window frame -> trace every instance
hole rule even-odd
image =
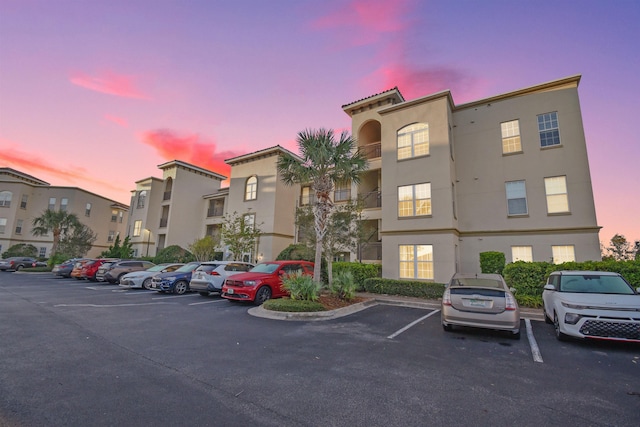
[[[566,175],[559,175],[561,176],[545,177],[544,179],[545,195],[548,215],[559,215],[572,213],[571,212],[569,201]],[[549,187],[552,185],[551,180],[554,180],[562,178],[562,183],[564,192],[550,193]],[[562,200],[561,203],[564,208],[566,205],[566,209],[562,210],[557,210],[551,211],[550,206],[554,204],[560,204],[555,202],[550,202],[550,200]]]
[[[575,245],[552,245],[552,263],[558,265],[556,264],[561,264],[567,262],[576,262],[575,251]],[[561,250],[567,250],[571,249],[570,253],[560,253]]]
[[[435,276],[434,267],[434,249],[432,244],[400,244],[398,247],[398,268],[399,266],[398,275],[399,279],[424,280],[433,281]],[[427,251],[424,255],[431,259],[420,260],[419,248],[423,248]],[[420,277],[420,274],[426,272],[428,277]],[[406,274],[411,271],[411,275]],[[408,254],[409,258],[405,258]],[[405,268],[402,267],[404,263]],[[406,268],[410,266],[412,268]]]
[[[543,149],[562,146],[562,142],[560,138],[558,111],[551,111],[553,112],[544,113],[537,115],[537,119],[538,133],[541,149]],[[552,143],[548,143],[546,142],[552,139]]]
[[[533,262],[533,247],[530,245],[515,245],[511,247],[511,258],[512,262],[522,261],[527,262]],[[523,254],[517,254],[516,251],[522,252],[522,251],[526,252],[525,256],[520,256]],[[527,258],[529,259],[522,259]]]
[[[249,176],[245,182],[244,201],[252,201],[257,200],[258,188],[258,179],[257,175]]]
[[[141,236],[142,226],[142,220],[135,220],[134,223],[133,227],[133,231],[132,235],[135,237],[137,237]]]
[[[65,213],[68,209],[69,198],[68,200],[68,198],[61,198],[60,203],[60,211],[65,211]]]
[[[11,202],[13,197],[13,193],[10,191],[6,190],[4,191],[0,191],[0,207],[7,207],[7,208],[11,206]]]
[[[426,217],[432,216],[432,198],[431,185],[430,181],[425,183],[411,184],[408,185],[398,186],[397,195],[398,199],[397,208],[397,212],[398,218],[403,218]],[[426,193],[428,193],[428,197],[424,198],[416,198],[418,187],[426,186]],[[407,209],[402,206],[408,202],[411,202],[411,215],[404,215],[401,213]],[[401,194],[402,190],[411,189],[411,199],[402,199],[403,195]],[[426,203],[425,207],[428,212],[418,214],[418,211],[423,207],[419,206],[420,202]]]
[[[398,161],[406,160],[421,157],[425,157],[430,155],[430,144],[429,123],[417,122],[404,126],[396,131],[396,157]],[[416,142],[416,136],[423,134],[425,135],[424,141],[420,142]],[[408,144],[400,145],[402,137],[408,137]],[[409,155],[401,155],[401,152],[407,151],[408,148]],[[418,148],[425,146],[416,154]]]
[[[49,200],[48,205],[48,209],[51,210],[55,210],[55,206],[57,201],[55,197],[50,197]]]
[[[20,235],[22,234],[22,230],[24,225],[24,220],[20,219],[17,219],[16,222],[15,234]]]
[[[146,201],[147,195],[147,190],[140,190],[137,196],[136,209],[141,209],[145,208]]]
[[[529,215],[528,208],[528,203],[526,189],[526,180],[516,180],[514,181],[509,181],[505,182],[505,192],[507,212],[508,217],[521,217]],[[509,184],[514,184],[517,183],[523,183],[524,197],[510,197]],[[509,200],[520,200],[523,199],[524,201],[525,213],[511,213],[511,210]]]
[[[91,216],[92,204],[93,203],[87,202],[85,206],[85,215],[86,217],[90,217]]]
[[[8,219],[6,218],[0,218],[0,234],[5,234],[6,230],[6,227],[8,223]]]
[[[522,153],[523,152],[519,122],[519,119],[509,120],[511,121],[500,122],[501,128],[502,154],[507,155]],[[508,150],[505,148],[512,147],[513,145],[514,149]],[[515,126],[512,125],[515,123]]]

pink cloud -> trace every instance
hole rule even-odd
[[[123,97],[141,99],[150,99],[147,95],[143,94],[135,85],[135,78],[131,76],[119,75],[111,72],[107,72],[100,76],[90,76],[83,73],[77,73],[69,78],[70,82],[80,87],[102,93]]]
[[[128,127],[128,121],[124,118],[119,117],[110,115],[109,114],[105,114],[104,118],[107,120],[112,122],[122,127]]]
[[[174,131],[166,129],[145,132],[141,137],[144,143],[154,148],[158,153],[162,157],[166,160],[172,160],[177,159],[210,170],[229,177],[230,167],[223,160],[235,157],[246,153],[232,150],[217,151],[217,143],[201,138],[198,134],[178,135]]]

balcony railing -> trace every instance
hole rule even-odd
[[[371,243],[365,243],[361,244],[360,251],[360,260],[366,261],[381,260],[382,258],[382,242],[373,242]]]
[[[169,191],[165,191],[163,194],[163,201],[170,200],[171,198],[171,193],[173,192]]]
[[[375,159],[381,157],[381,142],[376,142],[378,143],[374,143],[361,146],[358,148],[360,153],[367,159]]]
[[[163,227],[167,227],[168,222],[168,218],[161,218],[160,221],[160,225],[158,226]]]
[[[218,207],[208,208],[207,213],[207,217],[214,217],[223,216],[224,214],[224,207],[216,206]]]
[[[381,191],[373,191],[368,193],[360,194],[361,199],[363,202],[363,208],[365,209],[380,208],[382,205]]]

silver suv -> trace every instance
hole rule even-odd
[[[102,271],[99,270],[96,276],[99,281],[102,279],[111,283],[119,283],[120,278],[126,274],[131,272],[145,270],[156,265],[153,263],[148,261],[136,260],[123,260],[112,263],[108,266],[106,270]]]
[[[189,285],[190,290],[199,292],[200,295],[207,296],[212,292],[220,293],[224,282],[226,278],[236,274],[248,271],[255,266],[249,263],[233,261],[211,261],[209,262],[204,262],[194,271]]]

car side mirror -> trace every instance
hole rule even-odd
[[[637,289],[636,287],[636,291],[639,295],[640,293],[640,287],[638,287]]]
[[[513,287],[511,287],[509,288],[512,294],[516,294],[517,293],[517,289]]]
[[[556,291],[556,289],[554,285],[550,284],[546,284],[544,287],[544,290],[555,291]]]

